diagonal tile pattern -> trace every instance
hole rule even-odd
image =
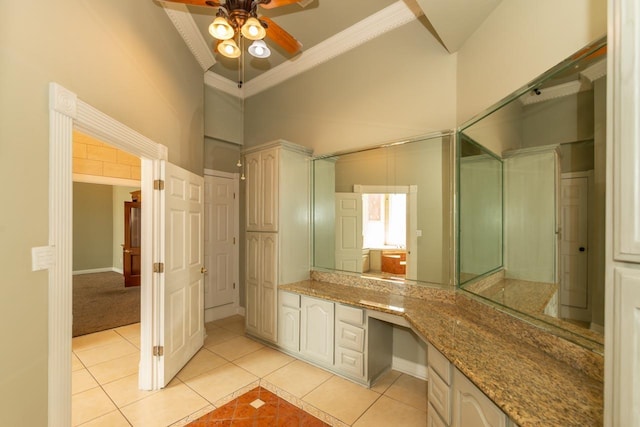
[[[370,389],[358,385],[250,339],[244,335],[244,317],[238,315],[205,324],[207,335],[204,346],[164,389],[157,391],[143,391],[138,389],[137,366],[139,358],[140,326],[136,324],[73,338],[72,414],[73,426],[117,426],[142,427],[185,426],[215,411],[232,406],[236,412],[240,401],[242,419],[235,420],[233,425],[278,425],[289,426],[308,425],[357,426],[398,425],[409,427],[426,425],[426,382],[395,371],[388,372]],[[274,398],[282,401],[274,407],[288,408],[285,416],[273,419]],[[266,403],[257,409],[249,405],[258,398]],[[232,425],[218,421],[209,424],[197,423],[192,425]],[[256,415],[261,410],[259,417],[252,418],[246,414]],[[303,409],[294,415],[294,407]]]

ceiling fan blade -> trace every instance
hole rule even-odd
[[[176,3],[180,3],[198,6],[209,7],[216,7],[220,6],[220,2],[216,0],[162,0],[166,2]]]
[[[294,54],[298,53],[302,47],[302,44],[268,17],[262,16],[259,19],[267,25],[266,32],[267,37],[274,42],[279,45],[289,53]]]
[[[270,9],[288,5],[291,4],[296,3],[300,0],[267,0],[267,2],[263,3],[260,4],[260,6],[266,9]]]

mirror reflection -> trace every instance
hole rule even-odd
[[[579,59],[565,62],[529,86],[527,91],[463,130],[460,136],[461,145],[478,143],[490,150],[479,148],[485,157],[491,157],[489,150],[502,158],[503,183],[496,179],[483,185],[481,197],[477,194],[468,175],[476,173],[464,149],[460,149],[460,282],[464,289],[519,311],[580,334],[601,344],[604,327],[604,235],[606,124],[606,43],[601,41],[577,54]],[[494,218],[503,220],[501,231],[476,216],[472,209],[487,215],[494,210]],[[484,261],[484,257],[501,239],[504,243],[502,263],[495,256],[489,261]],[[476,277],[496,269],[501,264],[501,271],[489,279]],[[494,195],[502,187],[502,200]],[[468,231],[474,227],[485,227],[482,231]],[[468,262],[470,252],[474,262]],[[478,240],[486,241],[485,247]]]
[[[452,276],[449,255],[451,236],[451,163],[451,135],[439,134],[431,137],[354,152],[313,159],[314,187],[314,267],[351,272],[373,277],[450,284]]]

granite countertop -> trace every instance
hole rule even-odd
[[[410,324],[415,332],[437,349],[521,427],[534,426],[601,426],[603,421],[603,382],[600,367],[583,369],[578,365],[553,357],[554,349],[560,342],[552,336],[547,344],[542,340],[540,345],[533,345],[526,328],[519,331],[516,323],[500,316],[505,314],[488,310],[481,304],[452,289],[425,288],[420,292],[394,293],[366,287],[308,280],[282,286],[278,289],[401,316]],[[603,363],[600,356],[594,359],[596,365]]]

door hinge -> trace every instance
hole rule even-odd
[[[233,242],[234,246],[236,243],[236,239],[237,238],[233,237]]]
[[[154,180],[154,190],[164,190],[165,184],[166,183],[162,180]]]
[[[234,191],[233,196],[234,201],[236,197],[236,193]]]
[[[233,285],[233,289],[237,288],[236,287],[236,283],[234,281]]]
[[[164,352],[164,347],[162,346],[154,346],[153,349],[153,356],[163,356]]]
[[[154,263],[153,266],[153,272],[156,273],[164,273],[164,263]]]

